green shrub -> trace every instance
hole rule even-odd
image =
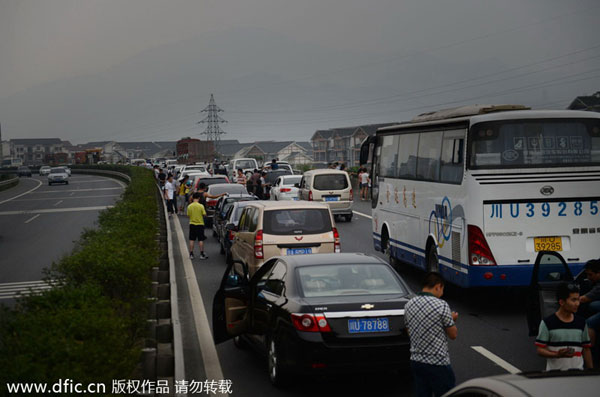
[[[103,166],[100,168],[127,173],[132,179],[115,207],[100,212],[96,228],[84,231],[73,252],[52,265],[46,272],[48,278],[60,280],[62,287],[49,290],[40,295],[23,298],[14,309],[3,309],[0,313],[0,373],[0,394],[6,382],[53,382],[60,378],[74,379],[78,382],[109,382],[113,379],[126,379],[132,375],[138,362],[143,340],[148,307],[147,301],[150,291],[150,269],[157,265],[160,252],[155,240],[158,224],[156,217],[158,205],[153,172],[139,167],[115,166]]]

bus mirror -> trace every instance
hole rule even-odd
[[[374,136],[370,136],[364,140],[361,146],[360,157],[360,165],[364,165],[368,163],[369,159],[369,156],[371,145],[374,145],[376,141],[376,137]]]

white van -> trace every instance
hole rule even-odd
[[[305,172],[299,185],[299,196],[300,200],[304,200],[322,202],[328,204],[334,216],[343,216],[347,222],[351,222],[353,213],[352,209],[353,197],[353,191],[351,182],[348,173],[345,171],[329,169],[319,169]]]
[[[233,178],[237,175],[237,170],[241,168],[243,172],[247,177],[251,176],[255,169],[258,169],[258,164],[255,158],[238,158],[230,161],[230,179]]]

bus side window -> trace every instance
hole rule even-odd
[[[455,130],[453,131],[445,131],[442,146],[441,161],[440,180],[445,183],[460,184],[463,178],[464,138],[465,131],[461,130]]]

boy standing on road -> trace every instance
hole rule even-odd
[[[447,338],[454,340],[457,336],[457,328],[455,324],[458,314],[451,311],[447,303],[440,298],[444,292],[444,281],[440,274],[435,272],[428,272],[422,284],[422,291],[408,301],[405,307],[405,320],[410,340],[410,350],[411,354],[410,363],[415,383],[416,396],[440,396],[455,386],[455,376],[450,364],[450,358],[448,348]]]
[[[543,319],[540,324],[538,335],[536,339],[537,354],[547,359],[546,370],[556,370],[583,369],[584,363],[587,368],[593,368],[590,339],[585,319],[576,315],[580,303],[579,288],[576,284],[562,283],[557,290],[557,300],[560,306],[557,312]]]
[[[200,259],[204,260],[208,258],[203,251],[204,245],[204,241],[206,238],[204,232],[204,218],[206,215],[206,211],[203,205],[199,203],[201,197],[201,193],[197,192],[192,195],[193,202],[187,207],[187,214],[189,218],[189,237],[190,259],[194,259],[194,253],[193,255],[195,241],[198,240],[198,244],[200,249]]]

